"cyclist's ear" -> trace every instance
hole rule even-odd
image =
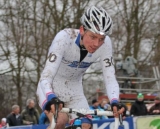
[[[80,33],[82,37],[84,34],[84,30],[85,32],[83,25],[81,25],[79,31],[80,29]]]

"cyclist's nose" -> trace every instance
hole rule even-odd
[[[99,45],[99,40],[95,40],[93,43],[93,45],[94,47],[98,47]]]

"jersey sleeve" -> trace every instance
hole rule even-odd
[[[102,52],[100,56],[101,60],[102,68],[104,79],[105,84],[107,92],[108,97],[110,101],[110,103],[117,103],[119,99],[119,85],[116,79],[115,75],[115,71],[113,59],[112,52],[113,54],[112,47],[112,46],[110,38],[107,36],[105,39],[105,43],[103,44],[101,52]]]
[[[49,49],[48,55],[45,66],[42,72],[41,77],[39,81],[37,91],[36,93],[39,100],[39,104],[42,109],[44,109],[46,103],[54,97],[56,97],[52,88],[52,82],[56,74],[59,67],[65,50],[68,46],[67,41],[69,40],[68,38],[68,34],[63,30],[56,35]]]

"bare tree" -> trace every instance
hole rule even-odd
[[[43,69],[44,65],[47,55],[48,48],[57,32],[66,27],[77,27],[80,25],[79,18],[85,7],[90,1],[85,1],[61,0],[62,1],[56,0],[48,0],[44,1],[42,0],[38,1],[28,0],[19,1],[19,0],[14,1],[10,0],[5,0],[0,4],[2,4],[1,9],[2,13],[0,16],[0,20],[2,24],[3,28],[1,28],[0,33],[1,34],[0,47],[2,51],[1,56],[3,57],[1,61],[6,61],[7,65],[9,65],[5,70],[1,68],[1,74],[5,74],[6,76],[10,76],[12,84],[11,89],[15,91],[15,98],[9,98],[13,103],[17,101],[20,106],[24,105],[26,99],[31,96],[35,96],[35,92],[40,75],[42,69]],[[36,66],[31,69],[27,67],[29,61]]]
[[[157,31],[153,33],[153,29],[157,28],[159,24],[158,19],[154,17],[159,13],[158,6],[159,5],[152,0],[145,1],[147,0],[116,0],[112,1],[108,0],[101,0],[96,1],[92,0],[34,0],[1,0],[0,5],[0,27],[1,25],[0,32],[0,61],[3,65],[3,69],[0,69],[0,74],[2,74],[8,78],[8,85],[4,85],[8,90],[8,99],[10,100],[11,104],[17,102],[20,106],[24,105],[26,99],[31,96],[35,97],[35,93],[42,69],[43,69],[47,55],[48,49],[57,32],[67,27],[74,28],[78,29],[81,24],[79,19],[86,8],[91,5],[103,6],[112,16],[114,23],[113,33],[111,36],[115,49],[115,54],[121,53],[124,59],[128,55],[132,55],[139,60],[143,61],[143,62],[151,60],[156,64],[160,63],[156,60],[159,60],[158,54],[159,48],[159,32]],[[148,53],[144,53],[142,46],[147,43],[151,46]],[[98,82],[96,88],[99,85],[104,85],[100,82]],[[98,74],[102,71],[94,71],[94,73]],[[86,80],[89,80],[90,77],[86,78]],[[88,83],[85,85],[93,85]]]
[[[129,55],[133,55],[134,58],[139,59],[142,57],[138,56],[139,55],[141,51],[145,50],[141,48],[141,44],[146,43],[147,40],[145,39],[149,39],[154,36],[151,31],[151,29],[150,24],[152,23],[152,19],[157,15],[157,11],[159,10],[155,10],[155,7],[157,3],[154,2],[156,1],[148,0],[149,1],[141,0],[131,0],[133,1],[125,0],[121,1],[117,0],[114,0],[116,6],[115,10],[117,10],[114,19],[116,21],[115,26],[116,28],[114,32],[115,33],[114,38],[116,43],[117,42],[121,43],[121,46],[117,45],[119,46],[119,50],[118,51],[122,53],[124,58]],[[146,54],[145,56],[147,57],[148,55]],[[145,57],[142,59],[146,59]],[[118,40],[115,39],[118,38]]]

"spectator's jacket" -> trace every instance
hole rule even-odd
[[[39,118],[39,113],[37,109],[33,108],[29,109],[27,106],[21,113],[23,122],[23,124],[27,124],[27,122],[32,122],[32,124],[38,124]]]
[[[130,114],[136,116],[140,116],[147,115],[147,108],[144,102],[145,101],[140,101],[136,100],[135,103],[133,103],[131,107]]]
[[[154,115],[159,115],[160,113],[160,103],[154,105],[150,108],[149,113],[149,114]],[[159,110],[159,113],[153,113],[154,110]]]
[[[16,119],[16,115],[13,113],[12,113],[8,115],[7,118],[7,122],[9,125],[10,126],[16,126],[23,125],[22,118],[20,114]]]
[[[93,116],[93,120],[108,119],[108,117],[106,116],[97,116],[93,115],[92,118]],[[96,108],[92,106],[90,106],[90,109],[94,110],[98,109],[96,110],[104,111],[104,109],[103,109],[99,106]]]
[[[39,124],[49,124],[49,122],[48,118],[44,112],[42,112],[39,119]]]

